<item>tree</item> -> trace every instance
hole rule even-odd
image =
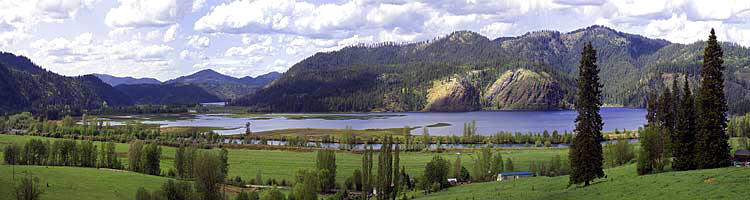
[[[317,200],[317,192],[320,187],[319,184],[321,184],[319,177],[319,171],[301,169],[296,172],[295,180],[295,184],[292,190],[293,196],[295,200]],[[324,171],[324,169],[320,171]]]
[[[438,184],[440,188],[445,188],[449,185],[447,181],[450,164],[446,160],[441,157],[436,155],[432,159],[429,163],[426,164],[424,172],[424,176],[423,180],[428,184],[426,185]]]
[[[678,111],[675,135],[672,142],[673,146],[673,152],[674,158],[672,168],[676,170],[691,170],[696,168],[695,157],[696,152],[695,151],[696,115],[695,110],[694,99],[691,92],[687,76],[685,76],[685,80],[683,88],[682,96]]]
[[[392,193],[394,192],[393,183],[393,137],[390,135],[383,137],[383,143],[381,146],[380,151],[378,155],[378,167],[377,182],[378,180],[377,189],[377,193],[376,195],[378,199],[390,199],[396,196]]]
[[[355,170],[353,173],[353,180],[355,187],[356,190],[358,191],[362,191],[363,185],[362,180],[362,173],[360,169],[355,169]]]
[[[501,154],[498,152],[494,157],[493,159],[492,166],[493,175],[497,173],[502,172],[504,169],[503,159]]]
[[[191,185],[187,182],[176,182],[170,179],[162,185],[161,190],[166,200],[185,200],[194,199],[193,191]]]
[[[138,200],[152,200],[152,196],[150,192],[148,192],[145,188],[141,187],[137,190],[135,199]]]
[[[235,200],[250,200],[250,198],[247,192],[241,191],[243,192],[241,192],[236,196]]]
[[[316,162],[316,166],[318,170],[327,170],[323,175],[320,185],[323,192],[330,190],[334,188],[336,184],[335,180],[336,174],[336,164],[335,151],[328,149],[324,150],[319,150],[317,153]]]
[[[393,154],[393,163],[392,168],[393,178],[392,182],[393,188],[392,197],[395,199],[398,195],[402,176],[401,178],[400,174],[401,175],[399,171],[400,159],[400,149],[399,144],[395,144],[395,148]]]
[[[228,173],[228,165],[229,167],[228,160],[228,150],[227,150],[224,148],[222,148],[220,152],[221,168],[223,174],[227,175]]]
[[[365,196],[369,196],[369,195],[372,191],[372,186],[373,180],[372,176],[373,158],[373,150],[371,145],[370,148],[363,153],[362,162],[362,177],[363,193]],[[364,144],[368,147],[370,145]]]
[[[706,46],[704,50],[703,63],[701,69],[701,85],[698,92],[697,103],[698,112],[697,125],[698,133],[696,149],[697,153],[696,158],[696,162],[699,168],[704,169],[721,167],[730,165],[730,150],[728,142],[729,136],[724,132],[727,126],[726,117],[726,113],[728,110],[727,102],[724,93],[724,78],[723,72],[725,68],[723,65],[723,52],[717,41],[714,30],[711,29],[709,38]]]
[[[638,174],[641,175],[662,171],[665,165],[667,159],[665,158],[663,137],[661,135],[662,131],[661,131],[659,126],[655,124],[648,124],[644,130],[640,131],[641,149],[638,159]]]
[[[11,165],[15,165],[19,163],[20,151],[20,147],[16,144],[12,144],[5,146],[3,154],[4,154],[4,158],[5,164]]]
[[[453,170],[452,176],[457,178],[460,177],[461,173],[461,167],[462,169],[460,156],[454,161]]]
[[[506,171],[510,171],[509,172],[515,171],[514,165],[511,159],[512,158],[507,158],[507,160],[505,164]]]
[[[578,184],[583,183],[587,187],[593,179],[604,177],[603,166],[603,156],[602,147],[600,143],[603,139],[601,133],[603,123],[599,111],[602,104],[601,99],[601,90],[602,86],[599,82],[599,70],[596,64],[596,51],[592,46],[590,41],[585,45],[581,58],[579,70],[579,77],[577,83],[578,88],[575,107],[578,113],[575,130],[576,135],[569,151],[569,156],[571,172],[569,180],[570,184]]]
[[[274,188],[263,191],[260,195],[260,200],[285,200],[284,194],[275,187]]]
[[[129,147],[128,154],[129,167],[131,171],[136,172],[143,172],[144,166],[142,162],[143,153],[142,151],[144,143],[143,141],[138,141],[131,143]]]
[[[200,195],[201,199],[208,200],[221,199],[221,193],[219,193],[220,185],[225,178],[226,174],[223,174],[221,169],[222,165],[219,156],[211,152],[200,152],[196,158],[193,169],[195,178],[196,178],[194,185],[196,190]]]
[[[662,93],[659,97],[658,102],[657,115],[661,132],[662,141],[664,141],[664,152],[666,155],[666,157],[670,157],[671,153],[671,141],[670,134],[674,131],[675,123],[675,118],[673,110],[675,100],[671,91],[666,88],[662,90]]]
[[[491,145],[487,145],[486,147],[481,149],[477,156],[475,160],[474,169],[474,177],[476,181],[485,181],[489,180],[492,176],[493,169],[492,168],[492,152]]]
[[[161,172],[160,165],[161,148],[157,143],[152,143],[145,146],[142,151],[142,160],[141,162],[143,166],[143,172],[147,174],[154,175],[160,175]]]
[[[21,200],[35,200],[40,199],[40,197],[43,192],[38,184],[39,180],[40,179],[29,176],[27,177],[22,179],[18,186],[15,189],[16,199]]]

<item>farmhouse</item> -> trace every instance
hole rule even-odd
[[[734,155],[733,158],[733,159],[735,166],[750,166],[750,151],[746,150],[737,150]]]
[[[510,180],[516,179],[529,177],[533,177],[533,174],[530,172],[501,172],[497,174],[497,181],[501,181]]]

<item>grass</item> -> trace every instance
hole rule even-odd
[[[254,178],[259,170],[264,179],[273,178],[280,180],[285,179],[289,181],[293,180],[296,169],[312,169],[315,165],[316,152],[303,152],[272,150],[259,150],[229,149],[229,177],[241,176],[244,181]],[[460,155],[463,163],[471,172],[473,164],[473,151],[467,150],[457,150],[440,153],[428,152],[402,152],[400,156],[401,165],[405,166],[409,174],[414,177],[419,176],[423,173],[425,164],[431,160],[433,156],[439,155],[452,162]],[[504,149],[496,151],[502,153],[504,159],[511,158],[517,170],[527,170],[531,160],[549,160],[555,155],[561,155],[563,160],[567,160],[567,149]],[[345,179],[352,175],[355,169],[359,169],[361,165],[361,154],[342,151],[336,154],[337,164],[337,182],[343,183]],[[32,136],[0,135],[0,147],[12,143],[23,143],[33,138],[39,138],[45,140],[55,140],[55,138],[47,138]],[[162,147],[161,169],[165,171],[174,166],[175,147]],[[127,154],[128,148],[127,144],[118,143],[115,148],[123,162],[127,166]]]
[[[41,178],[39,184],[44,192],[41,196],[41,199],[54,200],[58,199],[63,200],[71,199],[90,200],[117,199],[133,199],[138,188],[143,187],[152,190],[161,186],[168,178],[141,174],[132,172],[90,168],[64,167],[30,166],[23,166],[19,165],[15,166],[15,181],[13,181],[13,166],[9,165],[0,165],[0,199],[12,199],[15,195],[13,186],[19,183],[21,179],[30,173],[35,177]]]
[[[597,180],[591,185],[587,187],[577,186],[568,186],[568,176],[554,177],[536,177],[503,182],[491,182],[465,185],[455,187],[439,192],[419,197],[418,199],[511,199],[519,200],[530,199],[746,199],[750,194],[750,168],[725,168],[664,173],[642,176],[637,176],[635,164],[605,170],[606,178]]]

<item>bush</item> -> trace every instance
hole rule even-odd
[[[29,176],[30,177],[23,178],[19,184],[15,189],[16,198],[20,200],[35,200],[40,199],[40,195],[44,192],[41,189],[42,187],[38,185],[39,179],[37,178],[33,178]]]

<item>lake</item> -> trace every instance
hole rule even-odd
[[[203,115],[199,114],[193,119],[187,119],[167,121],[143,121],[143,123],[162,124],[162,127],[189,126],[200,126],[229,128],[233,130],[220,130],[216,132],[222,135],[244,133],[245,122],[250,122],[252,132],[294,128],[344,128],[349,125],[354,129],[389,128],[401,128],[405,126],[416,127],[421,127],[443,123],[442,126],[428,128],[430,135],[461,135],[463,131],[463,124],[467,122],[476,121],[477,133],[483,135],[492,135],[500,131],[523,132],[521,133],[549,131],[557,130],[561,132],[573,130],[577,112],[568,110],[562,111],[508,111],[494,112],[486,111],[445,113],[441,112],[419,113],[369,113],[347,114],[270,114],[246,116],[233,116],[222,114]],[[644,125],[646,109],[618,108],[602,108],[600,113],[604,121],[604,131],[613,131],[617,129],[635,130]],[[422,133],[422,128],[412,130],[412,134],[418,135]]]

